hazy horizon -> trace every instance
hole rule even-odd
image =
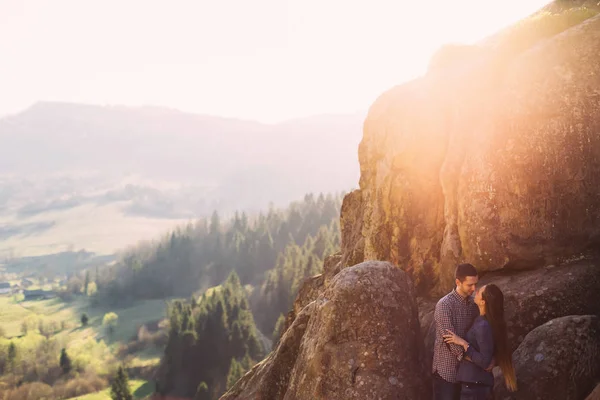
[[[23,112],[0,120],[0,261],[5,254],[24,256],[56,253],[71,247],[106,254],[140,241],[158,237],[173,227],[217,211],[226,215],[238,210],[253,213],[267,210],[270,204],[280,207],[301,199],[308,193],[331,193],[352,190],[360,180],[357,150],[362,134],[363,114],[327,116],[294,120],[275,125],[236,119],[227,119],[154,108],[120,107],[105,107],[66,103],[39,103]]]
[[[200,114],[272,123],[315,115],[349,113],[366,110],[381,93],[395,85],[422,74],[432,53],[445,42],[473,43],[542,7],[548,0],[528,0],[491,3],[472,0],[461,0],[454,2],[400,3],[389,0],[378,0],[349,3],[337,0],[327,2],[266,0],[249,3],[239,0],[221,2],[180,0],[172,2],[131,0],[127,1],[82,2],[75,0],[5,0],[0,5],[0,51],[4,55],[0,70],[0,85],[4,95],[0,100],[0,117],[14,114],[39,101],[53,101],[100,105],[159,106]]]
[[[257,119],[222,115],[206,113],[199,111],[188,111],[166,105],[156,104],[143,104],[137,105],[117,104],[106,104],[86,102],[76,102],[56,100],[38,100],[22,108],[10,113],[0,115],[0,120],[18,116],[31,110],[40,105],[53,105],[78,106],[98,108],[130,110],[153,110],[185,114],[218,119],[231,120],[235,120],[243,122],[255,123],[268,126],[274,126],[299,121],[325,117],[347,116],[360,115],[366,116],[368,109],[364,109],[350,110],[346,112],[326,112],[326,111],[310,114],[291,117],[276,121],[261,121]]]

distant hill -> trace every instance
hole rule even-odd
[[[357,186],[359,175],[357,148],[362,135],[363,114],[318,116],[270,125],[256,122],[185,113],[166,108],[148,107],[97,106],[65,103],[41,102],[18,114],[0,119],[0,258],[38,255],[81,248],[106,254],[142,239],[152,238],[175,224],[218,210],[226,215],[236,209],[251,211],[268,208],[269,204],[284,205],[309,193],[347,191]]]

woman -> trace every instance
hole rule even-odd
[[[479,308],[480,315],[476,319],[466,335],[466,340],[447,330],[443,336],[446,343],[454,343],[461,346],[465,349],[464,357],[459,366],[457,379],[461,384],[461,400],[487,400],[492,398],[494,379],[492,372],[488,370],[493,360],[502,370],[507,388],[511,391],[517,390],[515,371],[513,366],[511,354],[507,344],[507,331],[504,316],[504,300],[502,291],[494,284],[488,284],[479,289],[475,297],[475,302]]]

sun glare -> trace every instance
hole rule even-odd
[[[433,52],[445,42],[473,43],[546,5],[547,0],[527,0],[498,2],[471,0],[417,2],[317,0],[260,0],[250,3],[244,0],[229,0],[225,2],[191,1],[168,2],[132,0],[125,3],[114,0],[83,2],[75,0],[33,1],[7,0],[0,5],[0,49],[4,61],[0,65],[0,85],[4,95],[0,100],[0,115],[19,111],[40,99],[101,104],[162,105],[193,112],[254,119],[269,122],[314,114],[365,110],[382,91],[423,73]]]

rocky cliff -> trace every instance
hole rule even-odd
[[[287,328],[277,349],[243,378],[223,399],[429,399],[428,378],[433,338],[432,310],[436,300],[452,287],[454,266],[460,262],[471,262],[482,272],[482,283],[495,282],[505,291],[509,333],[520,385],[519,393],[504,393],[500,379],[496,391],[499,398],[534,399],[584,399],[600,380],[598,355],[597,318],[600,313],[600,258],[597,251],[600,237],[600,39],[600,16],[588,19],[556,34],[551,29],[535,40],[516,40],[510,30],[471,48],[459,47],[456,58],[442,53],[434,57],[427,75],[387,91],[373,105],[364,124],[364,135],[358,151],[361,169],[360,188],[346,197],[341,212],[342,252],[325,261],[324,274],[306,281],[288,317]],[[572,333],[576,338],[574,357],[562,357],[569,351],[561,336]],[[415,341],[415,319],[419,324]]]
[[[391,261],[410,273],[421,293],[441,294],[451,286],[454,266],[460,261],[470,261],[482,270],[537,268],[585,251],[598,242],[600,210],[600,134],[599,61],[600,19],[593,18],[534,47],[507,63],[485,49],[468,62],[430,73],[423,78],[395,88],[381,96],[372,107],[364,125],[364,136],[359,149],[361,169],[360,188],[348,201],[355,203],[347,222],[359,234],[345,237],[344,249],[353,251],[352,261],[375,259]]]

